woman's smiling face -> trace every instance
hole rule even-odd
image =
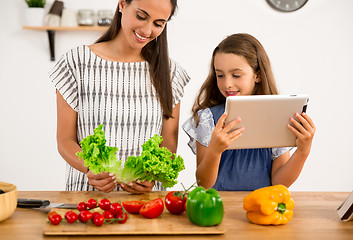
[[[214,67],[217,80],[217,85],[222,95],[226,97],[230,96],[251,95],[254,89],[255,84],[258,80],[256,75],[251,67],[244,58],[235,54],[229,53],[225,53],[217,52],[214,57]]]
[[[124,0],[119,1],[119,7],[122,13],[121,26],[121,30],[124,36],[127,43],[131,48],[136,49],[141,49],[151,41],[153,40],[161,34],[165,27],[165,25],[170,16],[172,9],[172,5],[170,0],[134,0],[129,4]]]

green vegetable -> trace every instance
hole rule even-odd
[[[186,208],[187,215],[190,221],[195,224],[202,226],[211,226],[220,224],[222,222],[224,210],[222,200],[217,190],[211,188],[206,190],[200,186],[192,190],[189,194],[187,199]]]
[[[162,141],[162,137],[156,134],[142,145],[142,151],[141,155],[136,157],[132,156],[128,157],[125,162],[124,167],[121,171],[115,172],[116,177],[118,182],[122,182],[127,183],[139,179],[142,181],[151,181],[153,180],[161,182],[163,187],[166,188],[174,186],[177,182],[176,180],[180,171],[185,169],[184,163],[182,158],[173,153],[173,154],[165,147],[161,147],[159,146]]]
[[[75,153],[79,158],[84,160],[85,166],[89,168],[95,175],[102,172],[117,172],[121,167],[121,162],[117,161],[116,153],[119,149],[116,147],[105,146],[106,142],[104,131],[102,129],[104,125],[100,125],[94,130],[94,134],[90,135],[85,138],[80,142],[82,150],[82,152]]]
[[[81,141],[82,152],[77,153],[80,159],[84,159],[86,167],[88,165],[91,171],[96,174],[102,172],[109,172],[114,174],[118,182],[128,183],[137,180],[146,181],[160,181],[165,189],[166,188],[174,186],[177,182],[176,180],[181,170],[185,169],[184,162],[182,158],[173,153],[173,155],[166,147],[160,147],[160,143],[163,141],[162,137],[156,134],[142,145],[142,152],[140,156],[129,156],[125,162],[124,168],[121,160],[117,160],[115,152],[119,149],[118,148],[105,146],[106,141],[102,129],[103,125],[101,125],[94,131],[94,135],[88,136]]]

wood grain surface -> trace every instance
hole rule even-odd
[[[8,219],[0,223],[0,240],[34,240],[43,239],[56,240],[61,239],[88,240],[93,239],[97,240],[106,239],[172,239],[192,240],[195,239],[217,239],[241,240],[262,239],[280,240],[287,239],[314,239],[325,240],[329,239],[340,240],[353,240],[353,221],[347,222],[340,221],[336,209],[349,194],[348,192],[292,192],[292,196],[296,204],[293,218],[287,225],[277,226],[262,226],[249,223],[245,216],[245,212],[242,207],[242,200],[249,192],[220,192],[222,198],[224,203],[225,213],[222,225],[225,229],[225,234],[210,234],[196,235],[192,234],[182,235],[153,235],[149,234],[143,235],[77,235],[73,236],[69,235],[53,236],[43,235],[43,231],[47,223],[47,213],[36,210],[17,208],[14,214]],[[117,193],[75,192],[54,192],[19,191],[19,197],[28,198],[48,199],[53,202],[61,202],[76,203],[76,201],[87,201],[93,195],[100,199],[107,197],[108,198],[133,200],[136,199],[151,199],[161,196],[165,196],[167,192],[157,192],[141,195],[132,195],[122,192]],[[152,231],[167,217],[163,214],[157,221],[145,221],[140,227],[146,227]],[[133,221],[127,221],[126,226]],[[103,227],[99,230],[105,231]]]

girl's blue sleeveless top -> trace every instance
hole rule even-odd
[[[222,154],[220,162],[217,180],[213,188],[219,191],[253,191],[253,190],[271,185],[271,171],[272,165],[271,152],[271,148],[260,148],[258,149],[241,149],[227,150]],[[224,103],[210,108],[215,125],[220,117],[224,112]]]

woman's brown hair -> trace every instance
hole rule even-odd
[[[172,117],[173,99],[172,87],[170,69],[168,49],[167,34],[167,25],[166,23],[163,32],[156,39],[150,42],[145,46],[143,48],[141,52],[143,56],[149,64],[149,70],[151,78],[152,83],[156,90],[163,112],[165,118],[168,119]],[[113,38],[117,36],[121,27],[121,19],[122,15],[119,9],[119,3],[118,5],[111,24],[107,31],[96,41],[96,43],[108,41],[112,40]],[[172,10],[170,16],[168,20],[173,16],[177,7],[177,0],[170,0],[172,5]],[[134,0],[125,0],[126,4],[128,5]]]
[[[237,55],[243,57],[251,67],[253,70],[254,74],[257,74],[259,81],[255,86],[252,95],[273,95],[278,94],[278,92],[272,71],[270,61],[261,43],[254,37],[245,33],[241,33],[237,34],[234,34],[224,39],[214,50],[212,56],[209,74],[207,78],[201,87],[192,108],[192,113],[196,123],[198,126],[199,118],[197,112],[202,109],[209,108],[224,103],[226,99],[221,93],[218,88],[216,75],[214,67],[214,58],[217,53],[228,53]]]

